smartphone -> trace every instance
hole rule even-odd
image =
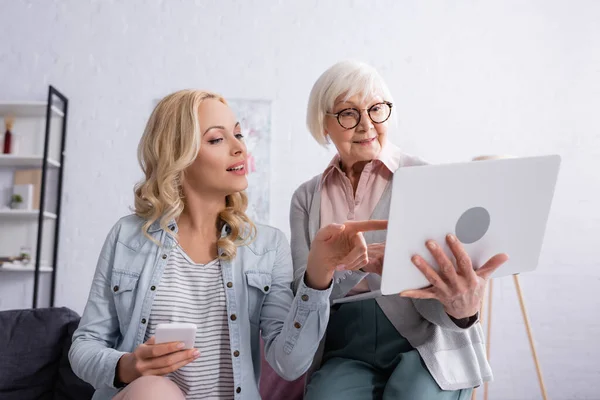
[[[185,345],[184,349],[190,349],[194,348],[195,339],[197,327],[195,324],[189,323],[161,323],[156,325],[155,336],[155,344],[174,342],[183,342]]]

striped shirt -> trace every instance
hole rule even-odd
[[[194,323],[198,326],[194,347],[200,351],[200,357],[167,376],[176,383],[188,399],[229,399],[234,397],[234,385],[225,293],[221,272],[220,260],[216,259],[205,265],[194,263],[179,245],[172,251],[159,285],[151,309],[145,340],[154,335],[157,324],[176,322]]]

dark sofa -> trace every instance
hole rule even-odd
[[[94,389],[73,374],[67,357],[72,335],[79,323],[80,315],[67,308],[45,308],[42,309],[0,311],[0,400],[82,400],[91,399]]]

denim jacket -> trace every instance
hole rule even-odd
[[[321,291],[311,289],[301,284],[295,296],[292,291],[293,270],[289,244],[282,232],[269,226],[257,225],[257,235],[252,243],[239,247],[235,258],[231,261],[222,261],[222,274],[226,295],[229,331],[234,377],[234,399],[260,399],[258,388],[261,360],[259,334],[263,334],[265,358],[278,374],[288,380],[296,379],[308,369],[325,331],[329,316],[329,299],[331,288]],[[72,368],[76,375],[93,385],[96,390],[93,400],[110,399],[117,393],[114,382],[117,363],[121,356],[142,344],[156,289],[161,284],[161,277],[176,241],[173,236],[156,222],[150,227],[149,234],[162,245],[155,244],[142,234],[143,219],[131,214],[117,222],[108,235],[100,254],[87,303],[78,328],[74,334],[69,356]],[[174,221],[169,224],[170,231],[178,232]]]

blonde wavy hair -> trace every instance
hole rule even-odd
[[[227,105],[226,99],[215,93],[197,90],[182,90],[169,95],[162,99],[151,114],[138,147],[138,161],[146,177],[134,187],[135,199],[134,207],[136,215],[146,220],[142,228],[143,234],[155,243],[160,244],[149,233],[149,229],[157,220],[162,228],[168,232],[168,225],[170,221],[178,218],[184,209],[185,199],[182,187],[186,169],[194,162],[200,149],[201,137],[199,118],[199,106],[205,99],[215,99]],[[226,196],[225,207],[219,214],[217,231],[221,230],[224,225],[228,225],[227,234],[219,238],[217,244],[222,251],[218,258],[225,260],[232,260],[237,252],[237,247],[249,243],[255,237],[256,227],[245,212],[248,204],[247,194],[243,191]],[[170,233],[176,237],[175,231]]]

